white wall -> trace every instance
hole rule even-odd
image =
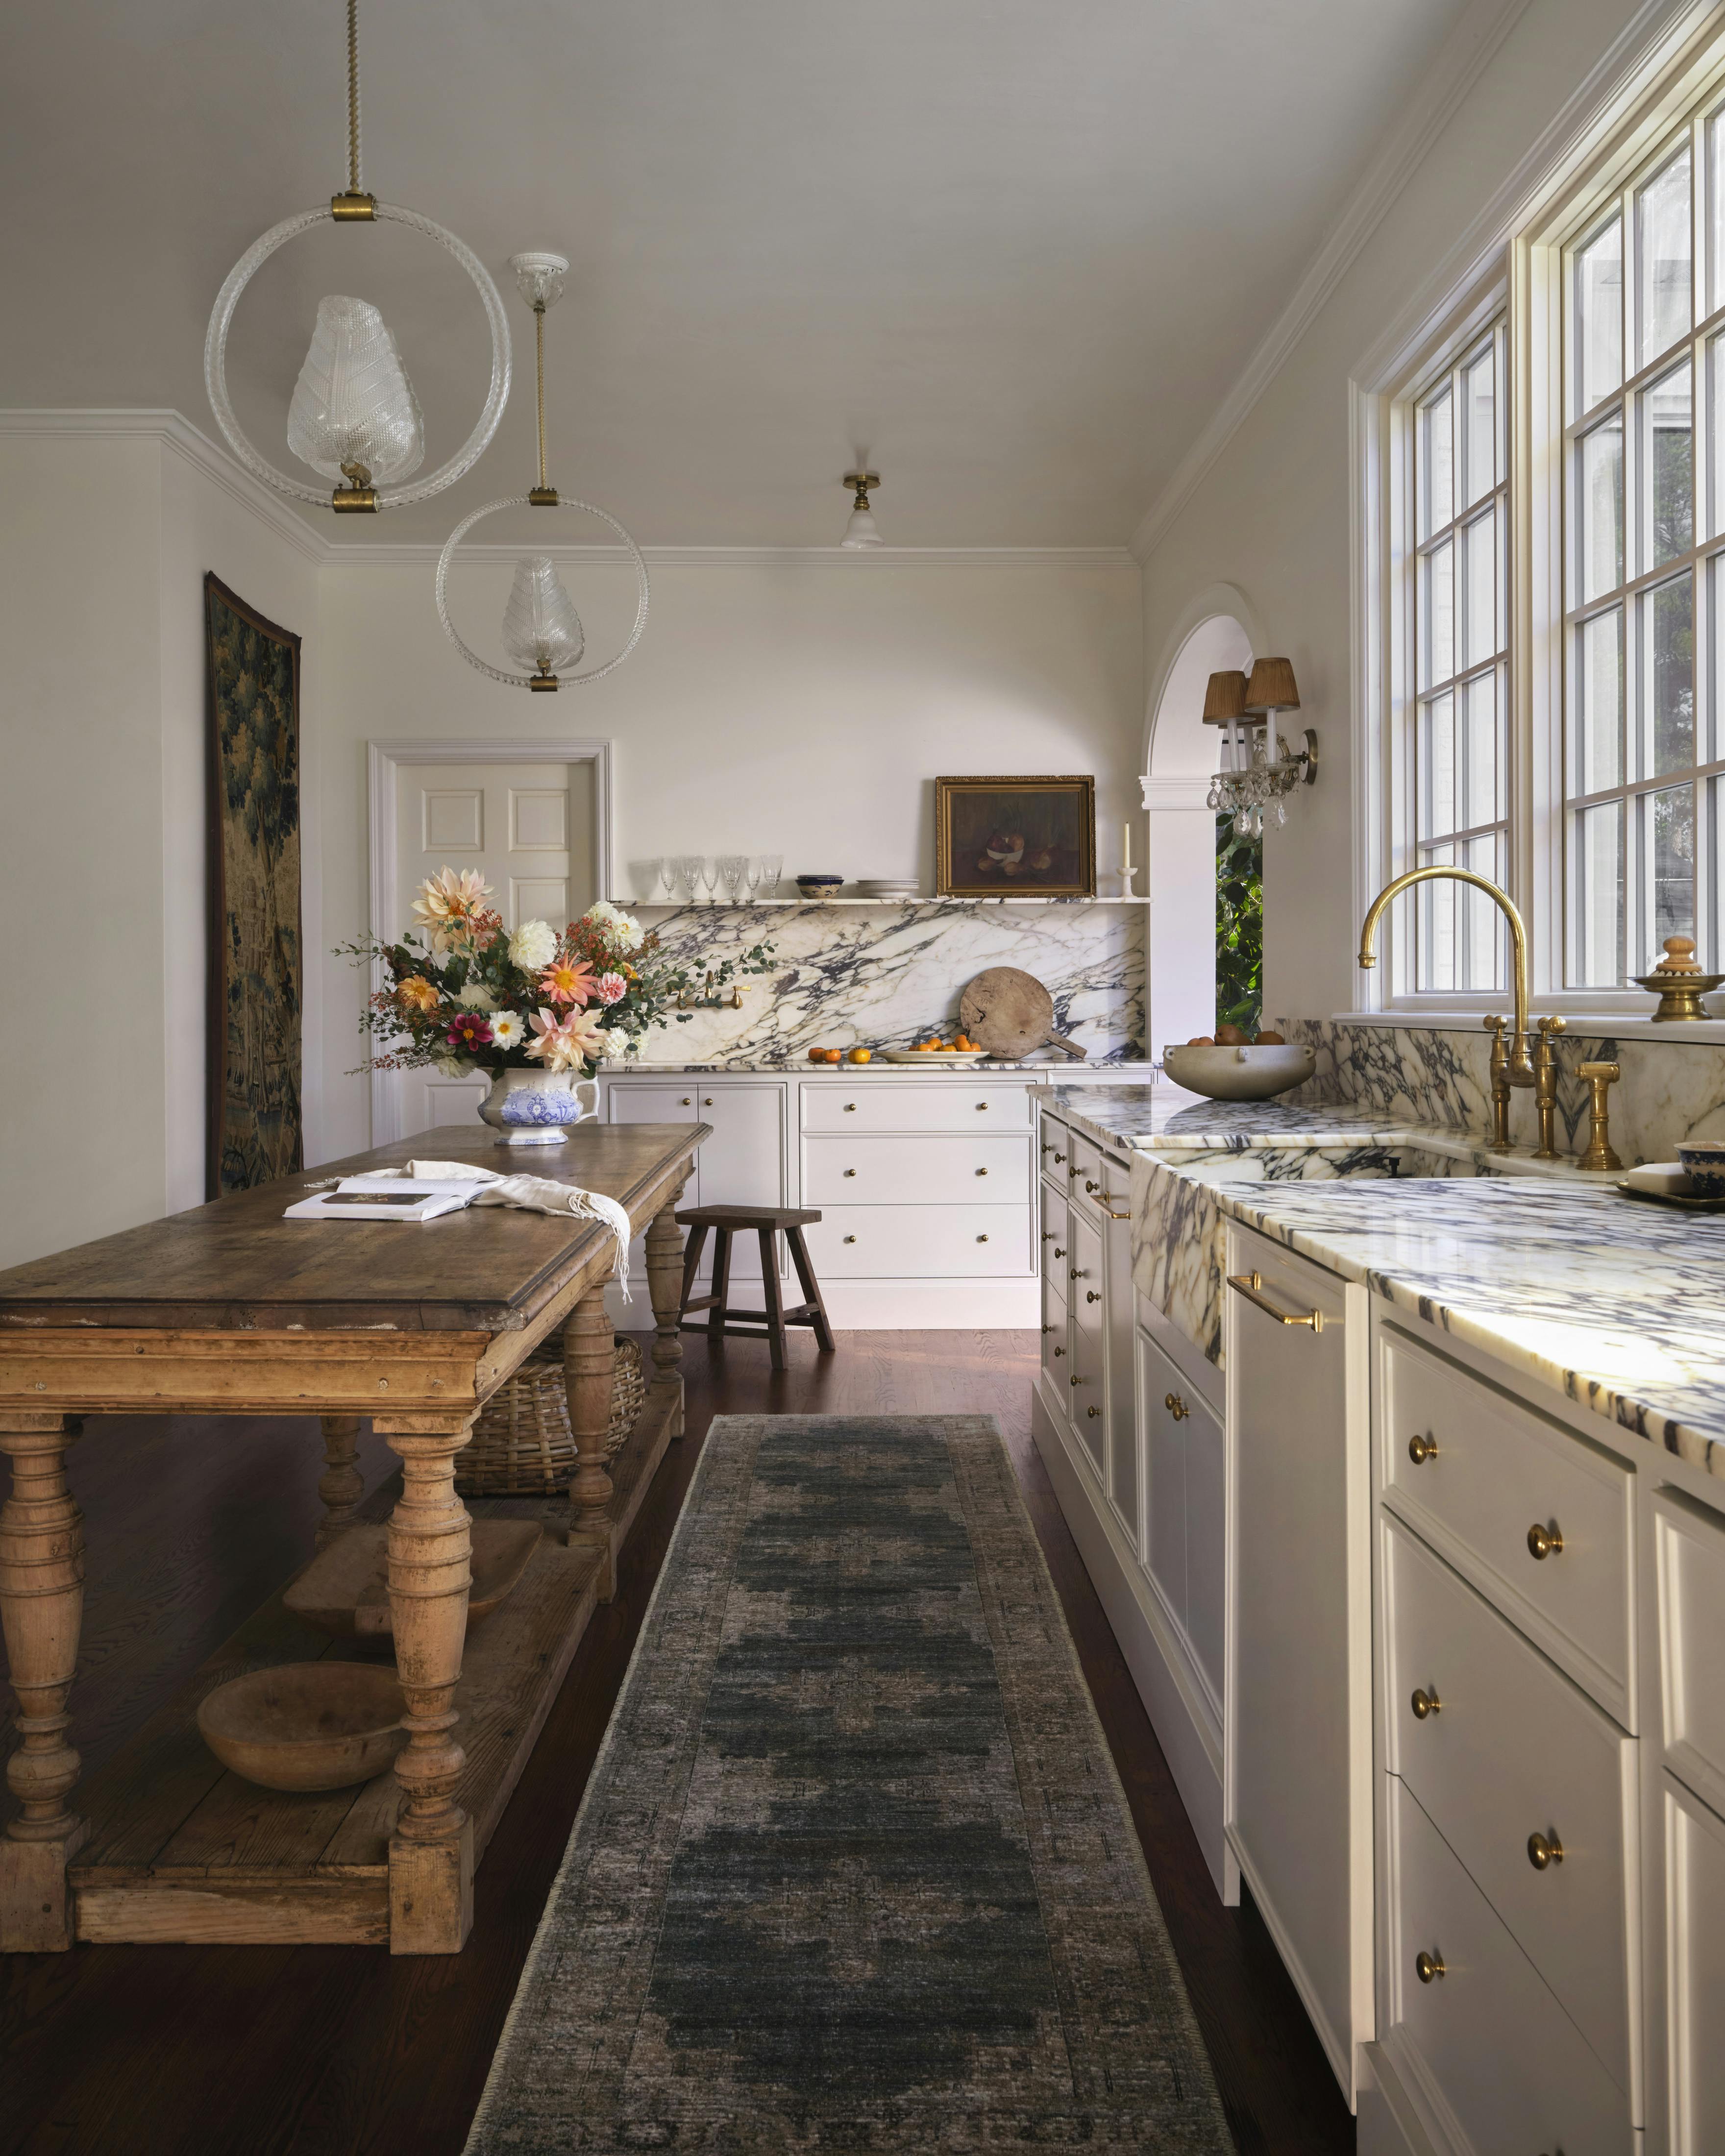
[[[1349,379],[1358,360],[1410,302],[1637,10],[1630,0],[1531,0],[1253,408],[1159,538],[1145,566],[1144,638],[1154,662],[1196,592],[1225,579],[1250,601],[1267,650],[1291,658],[1305,706],[1297,721],[1317,728],[1323,764],[1317,783],[1292,799],[1286,829],[1266,833],[1266,1010],[1325,1015],[1354,1007],[1357,931],[1353,898],[1350,522],[1356,484],[1351,465]]]
[[[734,565],[681,562],[654,567],[652,613],[640,646],[618,674],[587,689],[539,696],[494,685],[461,660],[436,626],[430,558],[326,567],[318,643],[324,948],[363,931],[367,922],[365,743],[370,738],[610,737],[616,742],[616,894],[648,897],[652,860],[663,853],[782,850],[788,875],[802,870],[932,878],[932,778],[945,773],[1095,773],[1103,878],[1118,862],[1121,824],[1137,809],[1143,703],[1139,576],[1128,561],[1058,566],[900,566],[850,557]],[[325,1029],[320,1158],[332,1158],[369,1142],[357,1020],[361,981],[346,961],[325,958],[321,982]],[[592,658],[614,649],[633,614],[632,583],[624,565],[564,563],[563,572],[588,628]],[[490,654],[512,572],[508,560],[483,560],[459,569],[451,601],[465,637]]]

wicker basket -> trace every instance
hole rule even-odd
[[[563,1493],[574,1471],[576,1454],[569,1419],[561,1345],[537,1349],[501,1388],[482,1409],[470,1443],[457,1456],[456,1490],[465,1496],[557,1496]],[[631,1431],[644,1400],[646,1381],[639,1343],[630,1337],[616,1335],[613,1407],[603,1453],[608,1464]]]

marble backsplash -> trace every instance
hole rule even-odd
[[[1276,1023],[1291,1041],[1312,1044],[1318,1059],[1313,1080],[1286,1097],[1291,1103],[1343,1099],[1384,1112],[1390,1121],[1434,1124],[1481,1134],[1491,1129],[1490,1039],[1486,1032],[1285,1017]],[[1574,1029],[1558,1038],[1559,1149],[1573,1153],[1586,1142],[1589,1089],[1576,1074],[1579,1063],[1592,1060],[1615,1061],[1623,1073],[1609,1094],[1611,1142],[1625,1163],[1673,1159],[1677,1142],[1689,1137],[1725,1138],[1725,1045],[1613,1035],[1609,1032]],[[1538,1143],[1532,1090],[1518,1089],[1511,1104],[1511,1136],[1518,1146]]]
[[[747,978],[742,1009],[701,1009],[648,1035],[641,1060],[791,1065],[805,1061],[811,1046],[906,1047],[936,1027],[951,1037],[963,986],[990,966],[1014,966],[1041,981],[1053,997],[1055,1029],[1082,1044],[1092,1061],[1122,1061],[1143,1054],[1146,907],[1078,902],[1018,906],[988,901],[867,906],[839,902],[770,907],[631,904],[628,909],[661,937],[665,951],[699,972],[766,941],[774,946],[772,973]]]

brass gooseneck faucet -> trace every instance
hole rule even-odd
[[[1443,879],[1456,880],[1482,891],[1499,906],[1508,924],[1512,938],[1513,976],[1513,1021],[1508,1040],[1504,1042],[1502,1019],[1486,1021],[1494,1035],[1491,1055],[1495,1151],[1508,1150],[1507,1111],[1510,1088],[1534,1088],[1539,1081],[1529,1046],[1527,955],[1525,927],[1518,911],[1506,893],[1488,880],[1472,872],[1444,865],[1430,865],[1409,870],[1390,880],[1371,903],[1362,926],[1358,964],[1364,970],[1375,966],[1374,937],[1378,919],[1389,902],[1402,891],[1420,882]],[[1550,1061],[1549,1039],[1541,1043]]]

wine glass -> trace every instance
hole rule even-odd
[[[757,858],[749,857],[745,871],[745,879],[751,902],[754,901],[762,880],[762,865]]]
[[[728,891],[730,901],[733,905],[740,902],[740,895],[747,864],[747,857],[732,855],[719,857],[718,868]]]
[[[702,870],[702,857],[685,855],[677,858],[677,875],[682,889],[685,902],[692,906],[696,901],[697,889]]]
[[[670,901],[674,896],[678,871],[678,862],[676,857],[665,856],[659,859],[656,865],[658,880],[662,887],[666,901]]]
[[[716,859],[704,860],[701,871],[701,880],[707,895],[707,901],[710,905],[715,902],[715,895],[718,877],[718,864]]]
[[[762,856],[761,867],[762,880],[771,886],[771,896],[778,897],[783,865],[783,855]]]

